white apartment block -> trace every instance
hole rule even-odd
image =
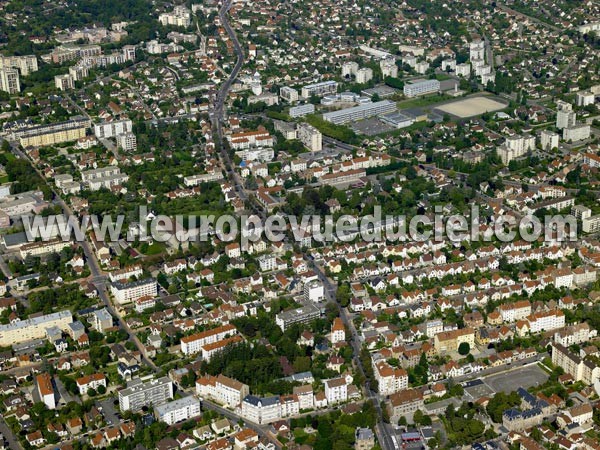
[[[307,103],[300,105],[291,107],[289,111],[289,115],[292,119],[293,118],[303,117],[309,114],[313,114],[315,111],[315,106],[311,103]]]
[[[353,76],[355,76],[359,69],[359,65],[357,62],[353,61],[343,62],[341,71],[343,79],[344,78],[349,78]]]
[[[29,74],[38,70],[38,63],[36,55],[14,56],[0,56],[0,69],[6,69],[10,68],[14,69],[18,69],[21,76],[28,76]]]
[[[574,126],[576,122],[576,113],[572,109],[572,105],[568,103],[558,99],[557,104],[557,108],[556,127],[559,129],[563,129],[569,127]]]
[[[439,92],[440,88],[440,82],[437,80],[420,80],[405,84],[403,92],[405,96],[410,98],[433,93]]]
[[[95,191],[103,188],[110,189],[111,187],[120,185],[128,181],[129,179],[128,175],[121,173],[119,168],[110,166],[108,167],[89,170],[81,173],[83,181],[90,190]]]
[[[378,382],[378,391],[380,395],[386,396],[408,388],[408,373],[403,368],[394,368],[384,361],[380,361],[376,363],[373,363],[373,366],[375,377]]]
[[[536,313],[528,316],[526,320],[527,326],[520,328],[517,324],[517,331],[522,330],[528,330],[531,334],[559,329],[565,326],[565,316],[563,312],[559,310],[555,311],[552,311]]]
[[[71,246],[73,244],[69,241],[64,241],[60,238],[56,238],[51,240],[45,241],[34,242],[24,245],[20,248],[19,252],[21,259],[25,259],[28,256],[42,256],[47,255],[53,253],[60,253],[63,249]]]
[[[236,380],[220,374],[214,377],[207,374],[196,380],[196,392],[200,399],[207,398],[212,400],[226,407],[234,408],[241,404],[242,400],[249,394],[249,386]]]
[[[388,59],[384,59],[380,61],[380,67],[382,74],[384,78],[388,77],[397,78],[398,74],[398,67],[396,64],[395,59],[392,58]]]
[[[531,305],[528,300],[524,300],[513,303],[509,303],[500,305],[499,310],[503,322],[510,323],[520,320],[524,319],[531,314]]]
[[[192,335],[183,337],[181,340],[181,352],[185,355],[190,355],[198,353],[202,351],[202,347],[207,344],[211,344],[222,340],[226,338],[237,334],[237,329],[232,325],[228,324],[216,328]]]
[[[356,82],[362,84],[368,83],[373,77],[373,70],[370,68],[360,68],[356,73]]]
[[[94,132],[95,136],[99,139],[106,138],[111,138],[116,137],[122,134],[129,133],[132,131],[132,121],[129,119],[115,121],[105,122],[98,124],[94,124]]]
[[[554,341],[560,344],[565,347],[568,347],[575,344],[580,344],[588,341],[593,335],[597,334],[596,332],[592,333],[589,325],[586,322],[566,327],[554,333]]]
[[[117,281],[110,284],[110,290],[117,303],[122,304],[133,302],[142,297],[156,297],[158,294],[158,286],[156,280],[152,278],[149,278],[130,282]]]
[[[469,48],[470,52],[469,51],[470,60],[483,60],[485,57],[485,43],[478,39],[469,44]]]
[[[36,339],[42,339],[46,337],[46,328],[56,327],[66,332],[69,324],[73,322],[71,311],[62,311],[29,319],[15,321],[5,325],[0,325],[0,346],[4,347],[8,347],[19,343]]]
[[[187,7],[179,5],[175,7],[173,11],[169,13],[164,13],[159,15],[159,22],[164,26],[168,26],[189,27],[191,23],[191,11]]]
[[[297,137],[304,145],[308,149],[314,152],[322,150],[322,133],[317,129],[313,126],[307,123],[300,123],[297,128]]]
[[[165,423],[170,426],[183,421],[197,417],[201,415],[200,401],[193,396],[188,396],[159,405],[154,407],[154,414],[157,420]]]
[[[304,295],[305,301],[310,302],[318,302],[322,301],[325,297],[324,292],[324,288],[323,283],[318,280],[312,280],[304,284]]]
[[[125,268],[110,272],[109,273],[109,278],[111,282],[127,280],[132,277],[136,277],[136,278],[140,277],[143,273],[142,267],[139,263],[134,265],[126,266]]]
[[[543,130],[540,135],[540,141],[542,148],[546,150],[550,150],[554,148],[558,148],[559,144],[559,140],[560,136],[556,133],[549,130]]]
[[[279,93],[280,97],[290,103],[294,103],[294,102],[298,101],[299,97],[298,91],[296,89],[286,86],[282,87],[281,86]]]
[[[127,387],[119,392],[119,405],[121,411],[131,411],[134,413],[139,411],[145,406],[151,406],[163,404],[168,400],[173,398],[173,383],[167,376],[157,379],[147,379],[137,378],[128,382]]]
[[[563,140],[570,142],[576,142],[584,140],[589,139],[591,135],[591,126],[588,124],[584,124],[582,123],[567,127],[563,129]]]
[[[242,417],[252,422],[259,424],[267,424],[278,420],[282,417],[281,412],[280,397],[276,396],[261,398],[252,395],[248,395],[242,400],[241,413]]]
[[[137,139],[134,133],[130,132],[126,132],[128,133],[121,134],[117,136],[117,143],[119,147],[125,151],[135,151],[137,148]]]
[[[581,91],[576,94],[576,102],[577,106],[582,107],[588,106],[589,105],[593,105],[595,102],[595,96],[592,92],[588,91]]]
[[[466,78],[470,77],[471,71],[471,65],[468,63],[463,63],[461,64],[456,64],[455,69],[456,76],[457,75],[462,76]]]
[[[302,87],[301,94],[303,98],[309,98],[314,95],[317,96],[322,96],[330,94],[335,94],[337,91],[337,81],[326,81],[323,82],[306,85]]]
[[[345,378],[337,378],[324,381],[325,393],[328,405],[332,405],[343,402],[347,401],[348,397],[347,384]]]
[[[17,69],[8,68],[0,69],[0,91],[4,91],[11,95],[19,93],[21,89],[20,84],[20,80],[19,73]]]
[[[383,100],[378,102],[368,103],[357,106],[323,114],[323,119],[334,124],[344,124],[353,121],[361,120],[367,118],[379,115],[396,111],[397,107],[396,103],[388,100]]]
[[[63,91],[69,90],[74,88],[74,81],[71,75],[69,74],[64,74],[60,75],[56,75],[54,79],[55,79],[55,87],[60,90]]]

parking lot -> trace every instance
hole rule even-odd
[[[511,371],[498,374],[486,378],[485,381],[495,392],[501,391],[507,393],[515,390],[519,387],[522,387],[526,389],[544,383],[549,378],[548,374],[541,369],[537,364],[532,364]]]
[[[382,122],[378,118],[374,117],[351,123],[350,126],[356,133],[371,136],[393,131],[395,128]]]
[[[478,379],[462,383],[466,396],[471,400],[475,400],[482,397],[491,397],[497,392],[502,392],[509,393],[516,390],[519,387],[528,388],[542,384],[548,379],[548,374],[541,369],[536,363],[525,366],[486,377],[482,379]]]

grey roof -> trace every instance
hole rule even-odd
[[[187,396],[173,401],[161,404],[162,405],[155,406],[154,410],[157,415],[161,416],[171,411],[179,409],[197,404],[200,405],[200,400],[199,400],[193,396]]]
[[[278,404],[280,400],[278,396],[274,396],[261,398],[253,395],[248,395],[242,400],[246,403],[252,404],[257,407],[262,406],[262,407],[271,406],[275,404]]]

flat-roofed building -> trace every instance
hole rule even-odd
[[[307,123],[300,123],[297,128],[297,138],[304,144],[307,149],[314,152],[322,150],[322,133],[317,129],[313,126]]]
[[[186,420],[201,416],[200,401],[193,396],[188,396],[173,401],[164,403],[154,407],[154,414],[156,419],[169,425],[173,425]]]
[[[396,103],[389,100],[381,100],[383,101],[362,104],[358,106],[353,107],[327,113],[323,114],[323,119],[334,124],[342,124],[388,113],[394,112],[398,109]]]
[[[440,82],[434,79],[432,80],[417,80],[413,82],[407,82],[404,86],[403,91],[405,96],[410,98],[439,92],[440,90]]]
[[[167,376],[157,379],[149,379],[145,380],[140,378],[134,379],[127,383],[127,387],[119,392],[119,404],[121,411],[131,411],[134,413],[139,411],[145,406],[153,406],[163,404],[168,400],[173,398],[173,383]]]
[[[111,293],[119,304],[123,304],[132,302],[142,297],[150,296],[151,297],[156,297],[158,293],[158,286],[156,280],[152,278],[148,278],[146,279],[138,280],[131,282],[126,282],[118,281],[111,283],[110,288]]]
[[[66,332],[69,324],[73,322],[71,311],[62,311],[23,320],[18,320],[5,325],[0,325],[0,346],[5,347],[24,342],[36,339],[42,339],[46,337],[46,328],[56,327]]]
[[[329,94],[333,94],[337,92],[337,88],[338,84],[336,81],[326,81],[322,82],[306,85],[302,88],[301,93],[302,97],[307,98],[313,96],[321,96]]]
[[[276,315],[276,324],[284,331],[292,325],[298,323],[308,323],[320,317],[321,316],[321,312],[320,308],[312,304],[307,304],[302,307],[281,312]]]

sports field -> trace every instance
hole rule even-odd
[[[438,106],[435,108],[443,113],[447,113],[460,118],[465,118],[480,115],[487,112],[494,112],[506,108],[506,104],[489,97],[479,96],[464,99]]]

